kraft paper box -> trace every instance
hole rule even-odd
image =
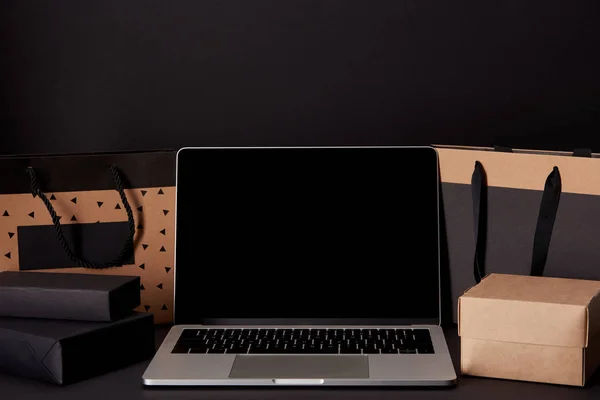
[[[600,282],[570,279],[497,274],[491,274],[459,298],[458,310],[459,318],[459,335],[461,339],[461,372],[466,375],[578,386],[584,386],[600,363]]]

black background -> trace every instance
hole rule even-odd
[[[569,150],[576,147],[590,147],[600,151],[600,3],[596,0],[516,0],[494,1],[466,0],[81,0],[3,0],[0,4],[0,154],[99,151],[169,148],[191,145],[454,144],[492,145]]]

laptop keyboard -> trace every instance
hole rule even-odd
[[[433,354],[434,350],[429,329],[185,329],[182,333],[171,353],[205,354],[209,353],[224,354]]]

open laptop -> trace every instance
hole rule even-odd
[[[437,386],[452,385],[457,379],[440,324],[440,303],[438,163],[436,150],[430,147],[302,147],[298,148],[183,148],[177,156],[176,258],[175,273],[175,323],[143,376],[144,385],[260,385],[264,386],[291,385],[340,386],[344,385]]]

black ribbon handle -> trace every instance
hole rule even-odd
[[[34,197],[38,196],[41,199],[49,213],[56,231],[57,236],[60,243],[70,260],[80,267],[96,269],[104,269],[112,267],[122,266],[132,253],[133,249],[135,230],[135,222],[133,213],[125,193],[121,176],[117,166],[111,164],[110,169],[115,185],[116,192],[118,192],[128,217],[128,222],[129,232],[123,247],[117,256],[112,260],[100,263],[90,261],[83,259],[75,254],[67,242],[63,233],[59,218],[50,201],[44,193],[40,190],[34,168],[28,166],[27,170],[30,178],[30,189]]]
[[[555,166],[546,179],[538,216],[534,239],[530,275],[535,276],[542,276],[543,274],[549,251],[552,234],[560,200],[562,184],[559,168]],[[476,160],[471,182],[475,241],[474,277],[477,284],[485,277],[485,259],[487,236],[487,178],[484,166]]]
[[[562,182],[560,173],[558,167],[554,166],[553,171],[547,176],[540,206],[534,239],[531,266],[531,276],[542,276],[545,268],[551,240],[554,225],[559,205],[562,188]]]
[[[485,261],[487,237],[487,178],[485,170],[480,162],[476,161],[471,183],[472,192],[473,210],[474,233],[475,241],[474,272],[475,281],[478,283],[485,277]]]

